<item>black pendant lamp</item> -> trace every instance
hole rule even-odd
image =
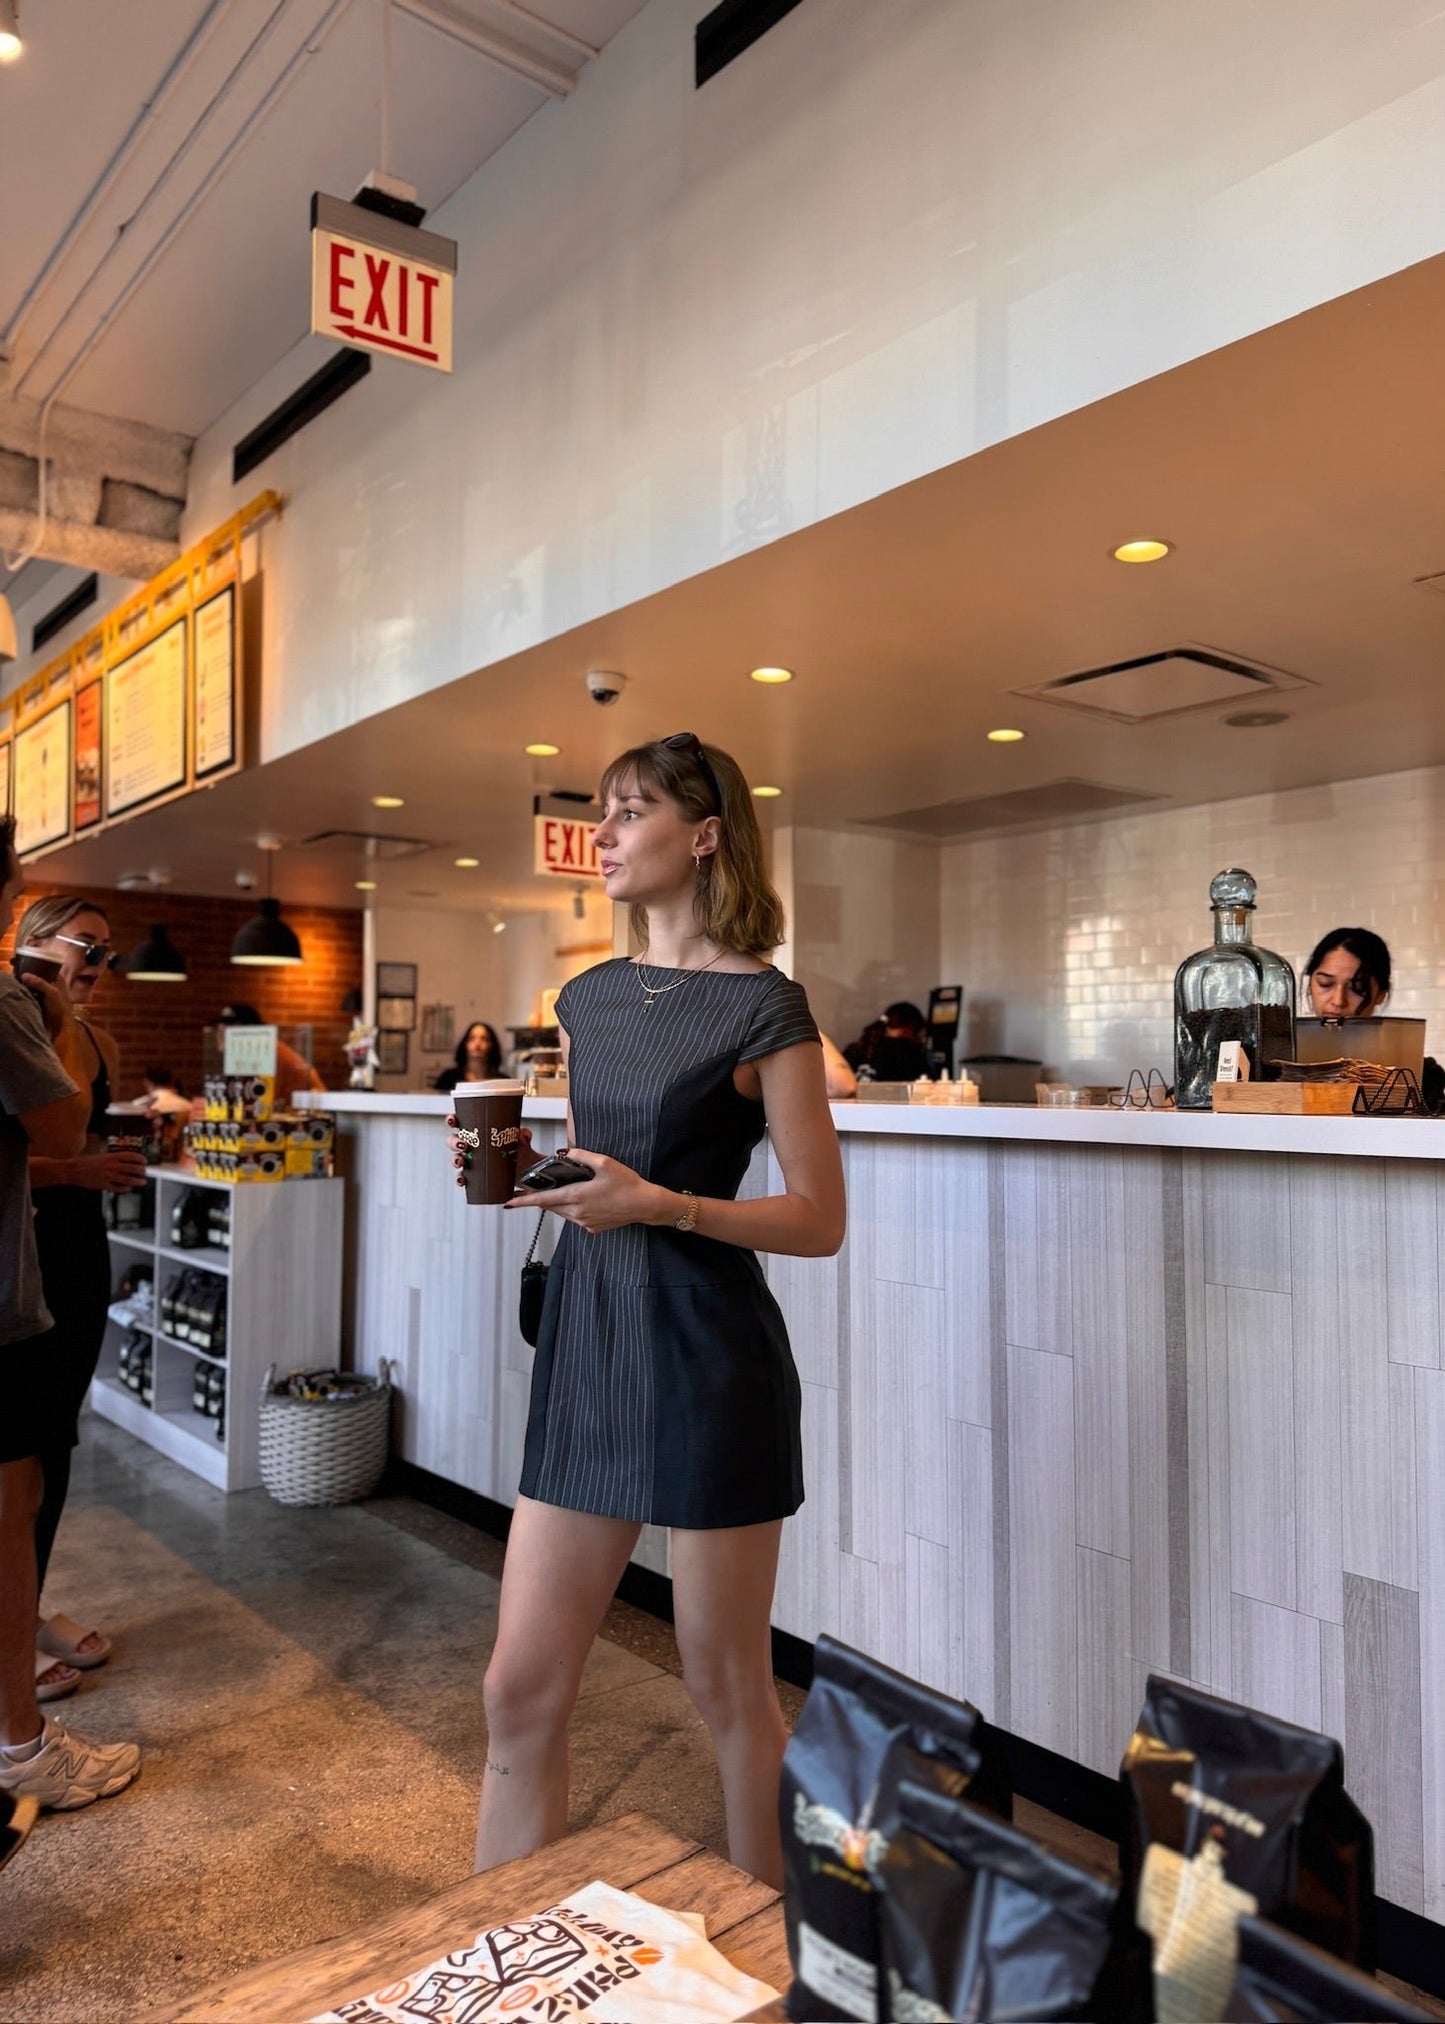
[[[260,901],[257,915],[240,929],[232,943],[230,961],[236,965],[259,967],[298,966],[303,960],[301,945],[295,933],[281,918],[280,902],[271,896],[271,860],[277,845],[263,841],[262,847],[267,853],[267,896]]]
[[[160,983],[181,983],[189,980],[184,959],[171,942],[165,924],[153,924],[146,937],[130,954],[124,965],[124,973],[130,981]]]

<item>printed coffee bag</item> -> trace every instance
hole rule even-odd
[[[1136,2024],[1151,2014],[1148,1943],[1121,1910],[1118,1885],[1050,1853],[1019,1831],[964,1801],[905,1780],[899,1791],[899,1825],[878,1872],[883,1975],[882,2013],[899,2024],[948,2024],[948,2020],[1030,2019],[1038,2021],[1108,2018],[1111,2024]]]
[[[1000,1740],[974,1707],[932,1690],[825,1636],[817,1642],[813,1685],[784,1757],[781,1792],[787,1938],[795,1979],[788,2001],[791,2017],[806,2020],[875,2020],[880,2014],[878,1912],[873,1878],[897,1825],[898,1786],[905,1777],[972,1801],[1006,1818],[1011,1814],[1011,1783]]]
[[[1154,1940],[1156,2009],[1163,2024],[1221,2016],[1234,1975],[1236,1927],[1241,1916],[1259,1913],[1345,1960],[1373,1968],[1373,1844],[1370,1826],[1344,1791],[1340,1745],[1323,1735],[1156,1676],[1149,1677],[1143,1710],[1121,1766],[1125,1810],[1124,1885],[1139,1924]]]
[[[1427,2014],[1402,2001],[1378,1982],[1267,1920],[1246,1916],[1239,1919],[1237,1931],[1238,1958],[1234,1986],[1223,2014],[1226,2024],[1423,2024]]]

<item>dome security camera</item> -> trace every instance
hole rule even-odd
[[[234,876],[235,885],[242,891],[253,891],[259,882],[255,874],[246,870],[238,870]]]
[[[627,686],[627,677],[621,673],[603,670],[589,670],[585,677],[586,686],[592,701],[602,707],[609,707],[617,701]]]

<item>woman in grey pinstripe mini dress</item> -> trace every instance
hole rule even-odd
[[[609,898],[629,904],[643,954],[602,964],[567,984],[557,1002],[570,1079],[569,1138],[594,1179],[519,1204],[546,1207],[563,1219],[536,1356],[521,1486],[507,1549],[497,1641],[484,1686],[489,1738],[478,1835],[478,1869],[518,1856],[567,1830],[567,1729],[587,1654],[644,1522],[670,1527],[676,1630],[686,1683],[718,1751],[733,1862],[780,1886],[777,1784],[785,1733],[771,1675],[769,1621],[782,1523],[802,1502],[798,1383],[783,1322],[753,1253],[831,1256],[842,1243],[845,1215],[841,1163],[825,1095],[822,1054],[803,990],[763,960],[783,939],[782,909],[766,878],[753,800],[735,761],[687,733],[625,752],[606,772],[597,844]],[[766,1126],[786,1192],[738,1202],[736,1192]]]

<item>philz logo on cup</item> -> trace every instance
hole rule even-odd
[[[515,1189],[517,1154],[521,1136],[522,1085],[518,1081],[497,1079],[474,1083],[459,1083],[452,1092],[458,1143],[472,1151],[472,1161],[463,1170],[468,1204],[498,1205],[509,1201]]]

